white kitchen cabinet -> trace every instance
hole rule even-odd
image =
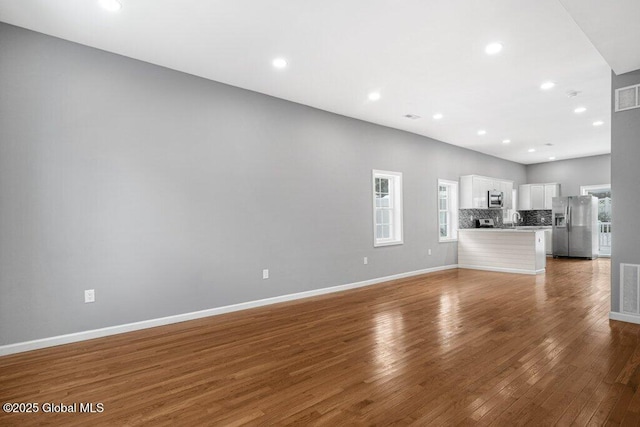
[[[552,244],[553,246],[552,229],[550,228],[548,229],[544,229],[545,243],[545,250],[547,255],[552,255],[553,253]]]
[[[544,189],[544,209],[552,209],[552,198],[555,197],[559,196],[559,184],[545,184]]]
[[[531,210],[531,186],[527,184],[519,185],[518,200],[518,210]]]
[[[458,252],[458,267],[463,268],[526,274],[539,274],[545,272],[546,264],[544,233],[542,229],[474,229],[459,229]]]
[[[519,196],[518,210],[548,210],[552,209],[552,198],[560,195],[560,185],[556,183],[544,183],[542,184],[524,184],[519,186]]]
[[[490,191],[494,180],[484,177],[474,176],[472,180],[473,196],[473,208],[488,208],[488,191]]]
[[[513,187],[514,185],[512,181],[506,181],[500,180],[498,189],[503,193],[504,198],[503,209],[512,209],[512,203]]]
[[[502,191],[504,196],[504,210],[511,207],[513,181],[475,175],[460,176],[460,209],[488,209],[488,192],[492,190]]]
[[[472,209],[473,207],[474,194],[473,193],[473,176],[460,176],[459,195],[459,209]]]
[[[484,203],[488,203],[487,196],[484,192],[488,185],[484,177],[469,175],[460,177],[460,203],[459,205],[460,209],[470,209],[479,208]]]
[[[531,184],[531,210],[540,210],[545,209],[544,202],[544,184]]]

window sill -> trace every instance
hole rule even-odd
[[[402,245],[403,243],[403,241],[401,239],[400,241],[396,241],[380,242],[374,242],[374,247],[380,247],[398,245]]]
[[[456,242],[459,240],[456,238],[452,238],[450,239],[439,239],[439,242],[442,243]]]

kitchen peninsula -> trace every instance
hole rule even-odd
[[[458,267],[463,268],[525,274],[537,274],[544,273],[546,268],[545,239],[544,230],[538,229],[518,229],[476,228],[474,229],[460,229],[458,237]]]

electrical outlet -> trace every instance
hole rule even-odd
[[[432,250],[430,249],[428,249],[428,255],[431,256],[432,254]]]
[[[94,289],[84,290],[84,302],[87,303],[91,303],[95,302],[95,291]]]
[[[364,257],[363,262],[366,266],[368,263],[368,257]]]
[[[267,269],[263,269],[262,275],[263,279],[268,279],[269,277],[269,270]]]

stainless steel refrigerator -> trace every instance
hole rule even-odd
[[[594,259],[598,257],[599,250],[598,205],[598,199],[593,196],[570,196],[566,197],[553,197],[552,202],[553,244],[553,257],[574,257]]]

